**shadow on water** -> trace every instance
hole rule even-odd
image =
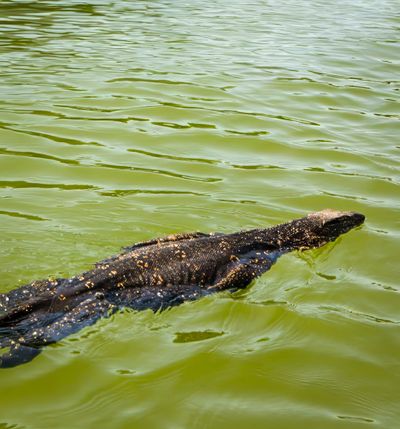
[[[195,331],[191,332],[179,332],[175,334],[175,339],[172,341],[175,343],[185,343],[202,341],[217,337],[224,335],[224,332],[202,331]]]

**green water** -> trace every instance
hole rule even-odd
[[[0,1],[0,290],[4,292],[35,279],[75,274],[133,242],[182,231],[232,231],[276,224],[326,207],[363,212],[367,217],[366,225],[320,250],[284,256],[272,270],[239,294],[222,293],[157,314],[148,311],[119,313],[50,347],[29,364],[0,372],[0,429],[91,428],[299,429],[400,428],[400,405],[399,166],[399,2],[395,0],[369,1],[225,1],[50,1]]]

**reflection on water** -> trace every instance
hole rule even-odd
[[[398,4],[395,0],[327,2],[289,1],[284,4],[260,0],[245,2],[100,1],[7,1],[0,2],[0,247],[2,292],[47,275],[68,276],[134,242],[181,231],[231,231],[275,224],[326,207],[357,210],[367,215],[366,226],[345,236],[334,246],[282,258],[272,270],[249,288],[234,295],[223,293],[158,314],[123,312],[57,344],[28,365],[1,372],[0,428],[142,427],[319,428],[398,427],[399,292],[397,266],[398,242],[399,149]]]

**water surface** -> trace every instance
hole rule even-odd
[[[368,217],[365,226],[316,251],[284,256],[272,270],[244,291],[235,294],[223,293],[158,314],[125,312],[103,321],[50,347],[29,364],[0,372],[0,429],[85,428],[325,428],[398,428],[400,419],[399,234],[399,5],[397,1],[251,1],[68,1],[39,1],[1,1],[0,6],[0,291],[4,292],[35,279],[75,274],[133,242],[177,232],[197,230],[231,232],[240,229],[268,226],[328,207],[360,211]]]

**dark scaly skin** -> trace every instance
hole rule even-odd
[[[359,213],[324,210],[293,221],[267,229],[258,229],[230,234],[208,234],[198,233],[174,235],[138,244],[125,249],[121,254],[96,264],[95,268],[70,279],[41,280],[0,295],[0,348],[7,349],[0,357],[0,367],[11,367],[29,361],[39,354],[42,347],[55,342],[95,322],[102,317],[106,317],[121,308],[131,308],[137,310],[151,309],[155,311],[190,301],[220,290],[228,289],[233,291],[244,287],[270,268],[280,255],[296,249],[303,250],[318,247],[335,240],[338,236],[363,223],[365,217]]]

